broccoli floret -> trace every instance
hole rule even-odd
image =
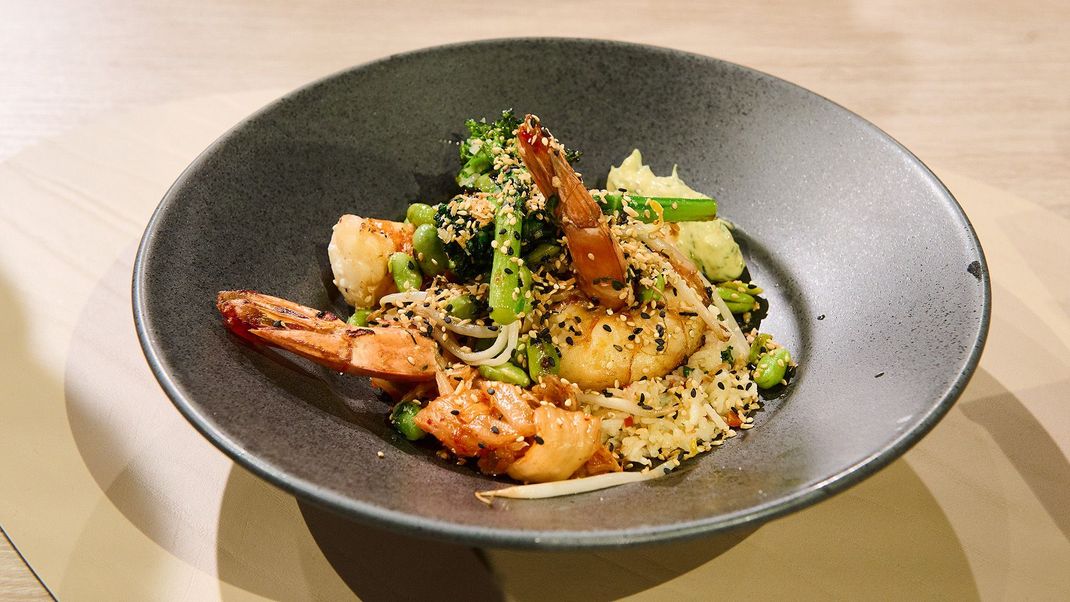
[[[505,110],[500,118],[492,123],[487,123],[485,119],[480,121],[469,119],[465,123],[470,135],[460,146],[460,158],[463,165],[455,180],[461,188],[475,189],[487,192],[494,191],[498,187],[495,181],[493,165],[495,153],[501,151],[520,123],[511,110]]]
[[[489,272],[493,256],[493,249],[490,242],[494,239],[493,224],[476,231],[463,246],[455,240],[444,244],[443,248],[449,260],[451,271],[464,281]],[[451,214],[448,203],[441,203],[434,220],[437,228],[448,229],[451,224],[457,232],[473,226],[467,217]]]

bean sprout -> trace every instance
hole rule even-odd
[[[638,472],[613,472],[593,476],[567,480],[507,487],[501,489],[476,492],[477,499],[491,505],[493,498],[538,499],[585,493],[631,483],[655,479],[666,475],[679,464],[677,460],[669,460],[656,467]]]

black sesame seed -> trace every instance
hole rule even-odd
[[[617,344],[614,344],[613,346],[617,352],[623,352],[623,347]]]
[[[491,430],[492,433],[496,434],[500,434],[500,430],[499,427],[495,426],[492,426],[490,430]]]
[[[283,327],[283,322],[280,320],[276,320],[273,322],[273,326],[276,327]]]
[[[544,444],[544,440],[539,436],[535,434],[534,439],[534,440],[536,444],[542,445]]]
[[[725,390],[725,386],[723,382],[717,382],[718,389]]]
[[[495,389],[491,388],[488,388],[487,391],[488,394],[493,396],[494,394],[495,396]]]
[[[455,409],[453,410],[451,410],[450,413],[455,416],[459,415],[460,413],[460,411]]]
[[[644,319],[650,319],[651,317],[651,315],[649,313],[645,312],[640,312],[640,316]]]
[[[572,337],[571,336],[567,336],[565,339],[565,342],[570,346],[574,345],[574,341]]]
[[[691,389],[690,391],[690,395],[693,399],[694,398],[697,396],[697,390],[695,389]]]
[[[603,330],[604,330],[608,332],[612,332],[612,328],[611,326],[607,324],[603,324],[602,326]]]

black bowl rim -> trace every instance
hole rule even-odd
[[[428,47],[375,59],[330,74],[303,85],[257,110],[222,134],[186,167],[167,191],[146,226],[133,266],[132,299],[133,312],[138,339],[155,378],[182,415],[207,439],[237,463],[276,486],[318,506],[368,524],[383,526],[409,534],[474,545],[538,549],[581,549],[621,547],[626,545],[681,540],[761,523],[810,506],[864,480],[905,453],[935,426],[949,411],[975,372],[988,335],[991,312],[991,283],[985,255],[975,231],[963,209],[941,180],[914,154],[877,126],[832,100],[768,73],[705,55],[659,46],[610,40],[566,37],[518,37],[485,39]],[[788,497],[762,504],[747,510],[670,525],[590,531],[549,531],[489,528],[456,524],[383,508],[328,491],[317,484],[294,475],[250,453],[224,433],[214,421],[203,413],[182,387],[167,372],[147,308],[145,296],[147,256],[159,222],[173,198],[173,194],[222,142],[262,114],[308,89],[343,74],[407,58],[465,46],[553,43],[563,43],[644,50],[713,62],[766,77],[818,97],[842,110],[847,118],[883,137],[936,184],[954,215],[965,226],[976,249],[982,288],[982,309],[980,327],[963,370],[913,430],[908,430],[869,456]]]

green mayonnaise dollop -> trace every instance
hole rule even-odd
[[[736,279],[742,274],[745,264],[741,251],[733,237],[728,222],[718,219],[709,221],[679,223],[678,246],[688,254],[707,277],[716,282]],[[654,197],[710,198],[688,187],[678,175],[675,165],[670,176],[656,176],[648,165],[643,165],[641,152],[636,148],[619,166],[610,168],[607,178],[607,190],[622,189],[640,195]]]

